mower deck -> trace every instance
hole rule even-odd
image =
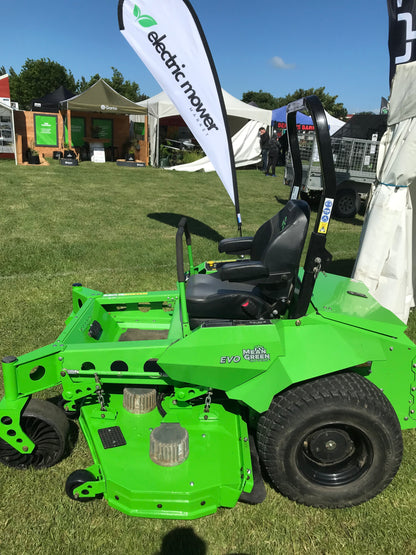
[[[163,400],[163,407],[167,412],[163,422],[178,422],[189,433],[189,455],[185,461],[175,466],[167,467],[154,463],[149,456],[150,435],[162,422],[162,417],[157,408],[146,414],[132,414],[123,408],[123,393],[111,393],[107,410],[104,414],[96,404],[82,407],[79,422],[89,444],[95,464],[89,469],[99,480],[103,478],[104,496],[111,506],[131,516],[190,519],[201,517],[215,512],[219,506],[230,507],[235,505],[242,491],[251,492],[253,481],[247,426],[238,414],[226,411],[222,405],[212,403],[209,412],[204,412],[204,404],[181,407],[172,403],[171,397]],[[84,484],[74,491],[82,499],[83,491],[88,492],[88,485]]]

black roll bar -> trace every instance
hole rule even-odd
[[[291,199],[295,200],[300,193],[302,181],[302,165],[296,123],[296,112],[305,109],[309,110],[314,124],[321,167],[322,184],[323,188],[314,229],[311,236],[304,266],[304,274],[297,302],[294,306],[290,315],[291,318],[298,318],[306,314],[311,300],[316,279],[320,270],[324,270],[326,263],[330,261],[332,257],[325,247],[327,234],[336,192],[336,178],[329,130],[325,112],[319,99],[314,95],[303,98],[291,103],[287,107],[287,126],[288,138],[294,173],[294,178],[291,190]]]
[[[321,173],[323,180],[323,190],[321,198],[321,202],[326,198],[335,198],[336,190],[336,178],[330,137],[328,125],[324,109],[318,97],[313,95],[292,102],[287,107],[287,127],[290,150],[294,172],[294,179],[291,192],[291,199],[297,198],[300,191],[302,180],[302,165],[299,147],[297,130],[296,125],[296,112],[306,109],[309,110],[311,116],[314,124],[320,161],[321,167]]]
[[[186,245],[191,247],[191,236],[188,228],[187,217],[182,217],[178,225],[176,236],[176,250],[177,272],[178,283],[184,283],[185,281],[184,263],[183,246],[182,237],[185,232]]]

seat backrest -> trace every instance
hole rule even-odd
[[[310,216],[310,209],[308,204],[302,200],[289,200],[282,210],[260,227],[254,236],[251,251],[251,260],[259,260],[268,268],[270,277],[268,282],[273,281],[273,275],[284,272],[297,273],[303,248],[305,242]]]

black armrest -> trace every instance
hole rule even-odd
[[[270,275],[267,269],[260,261],[242,260],[244,261],[239,261],[227,263],[220,267],[218,271],[220,278],[224,281],[226,280],[234,282],[241,282],[251,280],[249,281],[266,278]]]
[[[250,252],[253,240],[253,237],[238,237],[234,238],[227,238],[223,239],[219,242],[218,247],[219,252],[224,252],[230,254],[247,254]]]

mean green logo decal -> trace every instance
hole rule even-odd
[[[267,351],[265,347],[258,345],[260,346],[256,346],[252,349],[243,349],[243,358],[248,361],[269,361],[270,359],[270,355]]]
[[[253,362],[258,361],[270,361],[270,355],[267,351],[265,347],[258,345],[251,349],[242,349],[242,356],[237,355],[225,356],[220,357],[220,364],[224,364],[239,363],[243,359],[247,361]]]
[[[148,15],[142,14],[140,9],[138,5],[134,5],[133,12],[133,14],[136,19],[136,20],[142,27],[147,28],[152,26],[157,25],[157,24],[156,20],[152,17]]]

